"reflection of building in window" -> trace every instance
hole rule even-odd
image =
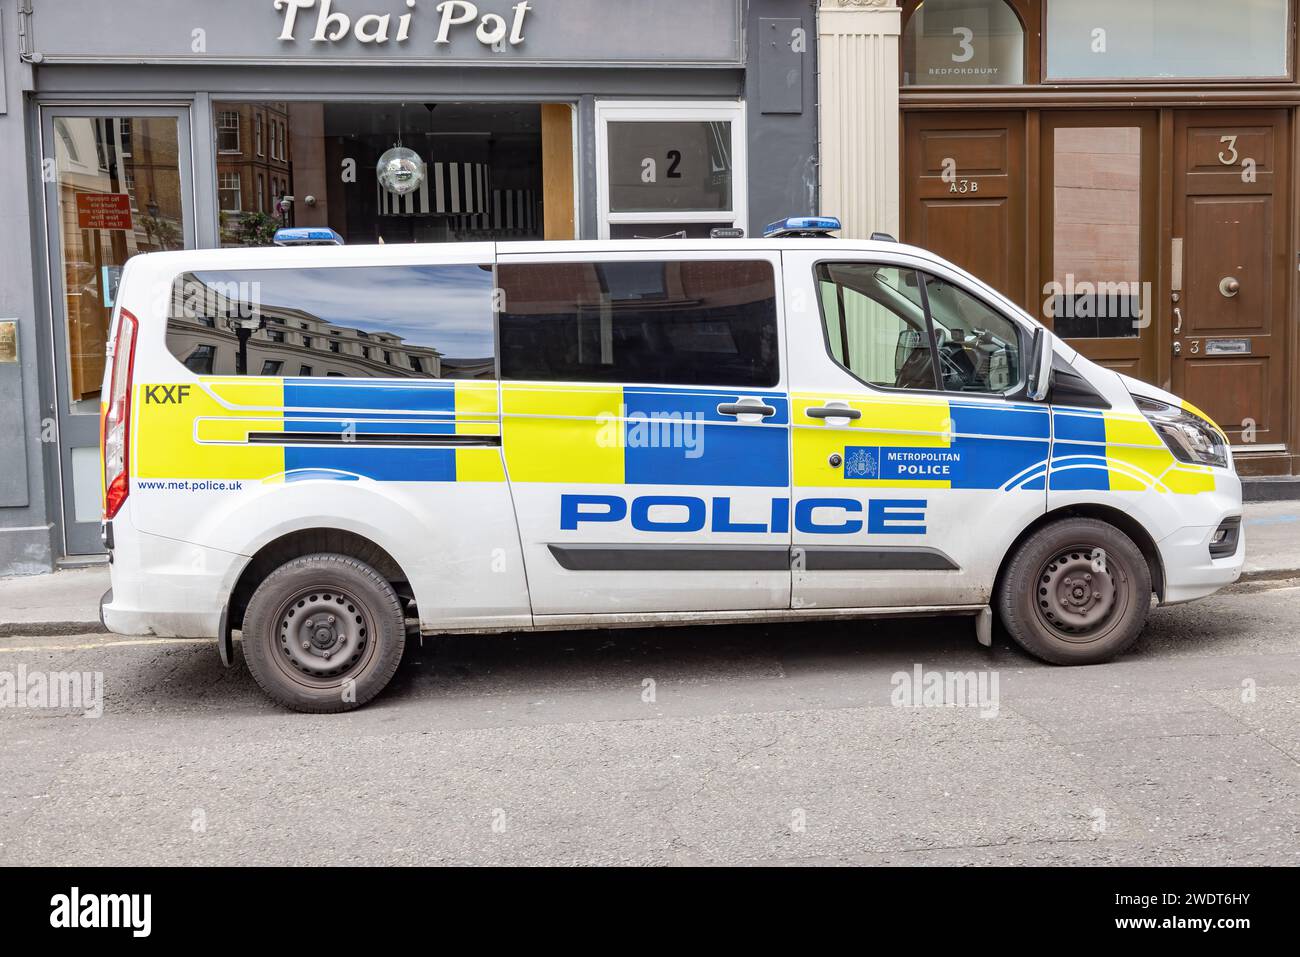
[[[228,110],[218,112],[216,116],[217,134],[217,147],[219,152],[226,153],[240,153],[240,119],[238,111]]]
[[[245,216],[254,212],[275,214],[274,201],[288,190],[291,173],[287,149],[283,148],[283,122],[287,121],[287,105],[275,103],[224,103],[215,112],[215,130],[218,154],[217,163],[223,244],[239,244],[245,241],[238,227]],[[265,140],[268,125],[271,138],[269,159]]]
[[[208,375],[213,373],[215,354],[215,346],[208,344],[197,344],[184,359],[185,366],[197,374]]]
[[[219,175],[219,194],[220,208],[225,211],[241,211],[242,193],[239,173],[235,171],[221,171]]]
[[[183,244],[179,143],[174,117],[59,117],[53,118],[56,179],[60,220],[60,254],[68,335],[71,401],[97,403],[102,377],[108,325],[113,304],[112,293],[119,269],[135,253],[178,248]],[[83,204],[92,196],[118,211],[101,229],[82,228]],[[125,210],[113,200],[97,198],[124,196]]]
[[[205,284],[189,273],[176,283],[168,329],[168,347],[188,368],[200,374],[235,374],[240,344],[238,330],[241,321],[255,327],[247,337],[246,370],[262,369],[261,375],[281,375],[284,368],[297,366],[301,376],[424,378],[491,378],[496,374],[494,357],[457,360],[454,368],[443,369],[443,354],[437,348],[409,343],[397,334],[337,326],[303,311],[289,307],[261,305],[224,296],[217,283]],[[485,326],[490,330],[490,310],[486,297],[484,303]],[[383,348],[372,350],[367,343],[377,343]],[[382,351],[383,362],[373,357]]]

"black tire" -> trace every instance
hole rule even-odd
[[[293,559],[272,572],[255,591],[244,614],[241,645],[251,673],[262,689],[275,701],[293,710],[312,713],[334,713],[357,709],[378,695],[394,676],[405,647],[405,628],[401,602],[390,583],[367,563],[341,554],[321,553]]]
[[[1150,570],[1140,548],[1121,530],[1103,521],[1070,517],[1044,526],[1023,542],[1006,567],[999,586],[997,605],[1001,622],[1012,639],[1034,657],[1059,666],[1104,663],[1128,650],[1140,635],[1150,610],[1152,589]]]

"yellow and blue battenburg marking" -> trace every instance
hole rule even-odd
[[[994,404],[926,396],[852,398],[847,405],[862,415],[836,428],[806,412],[843,396],[772,391],[693,389],[550,383],[504,383],[488,381],[336,381],[310,378],[206,377],[195,383],[138,385],[133,410],[133,470],[139,478],[242,479],[274,482],[318,479],[420,482],[500,482],[506,480],[537,483],[754,487],[867,487],[1045,491],[1143,491],[1188,494],[1215,490],[1213,470],[1177,461],[1145,418],[1137,414],[1054,408],[1011,402]],[[742,423],[717,408],[749,396],[776,410],[760,422]]]
[[[789,398],[782,392],[658,388],[575,384],[507,383],[503,385],[503,431],[507,467],[512,481],[531,483],[689,485],[785,488],[789,486]],[[736,416],[720,414],[718,406],[746,397],[759,399],[777,411],[759,423],[739,423]]]
[[[140,385],[135,399],[136,473],[141,478],[241,479],[271,481],[318,479],[422,482],[505,481],[498,443],[464,447],[421,444],[420,437],[453,436],[500,436],[496,382],[460,381],[378,382],[334,382],[327,379],[207,378],[184,386]]]
[[[930,396],[853,399],[847,404],[862,415],[840,427],[828,428],[825,421],[807,416],[807,410],[843,397],[796,393],[794,423],[795,485],[799,487],[874,487],[931,489],[1044,490],[1051,438],[1048,411],[1039,406],[1011,403],[996,405],[965,402]],[[832,454],[841,455],[840,465],[833,464]]]
[[[1215,476],[1210,468],[1178,462],[1147,420],[1140,415],[1080,409],[1053,410],[1054,440],[1050,483],[1053,491],[1141,491],[1152,490],[1164,493],[1193,494],[1215,490]]]

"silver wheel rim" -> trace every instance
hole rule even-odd
[[[1123,569],[1113,567],[1113,556],[1099,562],[1094,556],[1096,549],[1092,546],[1076,545],[1056,551],[1040,568],[1035,585],[1034,606],[1040,623],[1056,637],[1073,643],[1084,643],[1095,640],[1108,631],[1128,607],[1130,586]]]
[[[346,590],[332,585],[301,590],[280,605],[275,616],[274,657],[281,671],[292,681],[311,688],[332,687],[358,674],[368,663],[374,646],[374,623],[367,607]]]

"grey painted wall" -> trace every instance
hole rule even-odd
[[[790,216],[824,212],[818,208],[816,73],[816,9],[813,0],[750,0],[746,20],[747,65],[744,96],[747,102],[749,175],[749,220],[752,234],[758,235],[764,224]],[[804,53],[793,52],[791,31],[795,26],[803,30]]]
[[[33,251],[39,246],[39,201],[27,174],[30,156],[36,155],[35,134],[22,94],[31,84],[30,71],[19,59],[17,0],[0,0],[0,69],[4,101],[0,111],[0,247],[0,319],[16,319],[19,362],[0,364],[0,574],[30,574],[50,570],[53,556],[51,523],[47,513],[47,477],[57,482],[53,443],[42,443],[42,420],[53,415],[47,397],[42,395],[40,369],[48,364],[49,327],[46,313],[38,308]]]

